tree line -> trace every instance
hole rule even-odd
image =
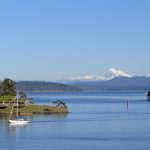
[[[10,79],[7,78],[2,81],[0,81],[0,96],[11,95],[12,96],[16,96],[16,82]]]
[[[2,81],[0,81],[0,96],[9,96],[7,95],[12,96],[16,96],[17,92],[16,87],[16,82],[10,79],[7,78]],[[26,99],[27,97],[26,98],[26,93],[22,91],[18,91],[18,98],[21,99]]]
[[[59,83],[50,82],[34,81],[19,81],[21,82],[17,82],[17,90],[24,91],[42,91],[57,92],[73,92],[82,91],[78,88],[70,85]]]

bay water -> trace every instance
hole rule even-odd
[[[146,100],[145,92],[118,92],[82,93],[39,93],[28,92],[28,98],[33,98],[35,103],[41,105],[52,105],[52,101],[57,100],[64,100],[69,108],[70,113],[66,114],[56,114],[36,115],[25,117],[31,120],[31,123],[21,126],[13,126],[8,123],[8,116],[4,115],[0,115],[0,150],[68,150],[127,150],[150,150],[150,101]]]

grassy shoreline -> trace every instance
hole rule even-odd
[[[69,113],[69,112],[68,108],[60,107],[53,106],[43,105],[35,105],[31,104],[33,105],[28,105],[22,108],[18,108],[18,114],[21,115],[26,115],[31,114],[29,115],[36,114],[52,114],[56,113],[54,114],[59,113],[57,114],[64,113]],[[12,105],[11,105],[6,108],[0,109],[0,114],[10,114],[12,109]],[[13,112],[11,113],[15,114],[16,112],[16,108],[13,108]]]
[[[27,105],[25,102],[26,101],[24,98],[23,100],[19,100],[18,103],[23,103],[19,105],[18,112],[19,115],[24,115],[41,114],[53,114],[60,113],[58,114],[63,113],[68,113],[69,111],[66,105],[64,107],[60,106],[59,107],[57,106],[41,105],[31,104],[30,101]],[[0,96],[0,114],[10,114],[13,107],[13,109],[12,114],[16,114],[16,98],[15,96],[7,95],[3,95],[5,96]]]

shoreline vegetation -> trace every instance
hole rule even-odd
[[[65,84],[61,83],[51,82],[35,81],[19,81],[21,82],[16,82],[16,86],[18,91],[24,91],[29,92],[27,91],[38,92],[77,92],[82,91],[81,89],[72,85]]]
[[[18,105],[18,114],[21,115],[25,115],[42,114],[58,114],[69,113],[69,110],[65,102],[64,102],[60,100],[54,101],[52,106],[48,105],[39,105],[33,104],[32,98],[28,100],[26,94],[22,91],[18,92],[18,102],[17,104],[16,97],[16,82],[13,81],[9,79],[4,79],[4,80],[0,82],[0,114],[16,114],[17,108]]]
[[[146,91],[150,89],[150,77],[130,77],[132,78],[126,77],[117,77],[110,80],[104,81],[77,81],[69,83],[69,82],[65,84],[63,83],[50,82],[42,81],[24,81],[16,82],[16,86],[18,91],[33,92],[49,92],[53,93],[64,92],[68,93],[71,92],[92,92],[115,91]]]
[[[25,115],[25,116],[29,115],[38,114],[56,114],[65,113],[69,113],[69,112],[68,108],[59,107],[55,106],[41,105],[37,105],[31,104],[33,105],[29,105],[22,108],[18,108],[18,114],[21,116]],[[10,113],[12,109],[12,105],[9,106],[5,108],[1,108],[0,110],[0,114],[10,114]],[[16,114],[16,108],[14,108],[12,114]]]

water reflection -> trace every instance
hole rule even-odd
[[[5,128],[8,135],[13,135],[16,136],[14,135],[18,136],[17,135],[20,131],[24,131],[25,128],[27,128],[28,124],[17,124],[9,123],[8,121],[6,122],[5,123]]]
[[[60,120],[64,119],[69,115],[66,113],[62,114],[53,114],[50,116],[54,119]]]
[[[49,114],[45,115],[47,114],[41,114],[43,115],[38,115],[32,116],[32,122],[30,123],[39,123],[46,122],[44,123],[49,122],[60,122],[64,120],[66,120],[66,119],[68,115],[69,114],[55,114],[47,115]]]
[[[10,114],[0,114],[0,120],[6,120],[7,119],[8,121],[9,115]]]
[[[32,123],[32,119],[37,118],[38,117],[39,118],[43,118],[41,117],[45,118],[49,118],[48,117],[55,120],[61,120],[65,119],[68,115],[67,113],[59,114],[55,113],[57,114],[37,114],[30,116],[25,116],[25,119],[30,119]],[[0,114],[0,121],[2,122],[6,122],[7,119],[7,122],[10,118],[10,116],[7,114]],[[12,117],[11,118],[15,118],[15,115]]]
[[[44,124],[46,125],[44,126],[51,126],[51,128],[56,129],[54,128],[59,128],[63,127],[63,128],[65,127],[61,124],[60,126],[60,122],[63,122],[66,118],[69,115],[65,114],[36,114],[31,116],[27,116],[26,118],[31,120],[31,122],[27,124],[19,124],[21,125],[9,123],[9,115],[7,114],[1,114],[0,117],[0,128],[4,130],[1,130],[1,135],[2,133],[2,132],[6,135],[10,137],[16,138],[24,133],[28,132],[30,129],[32,132],[31,127],[32,129],[37,127],[38,125],[38,127]]]
[[[23,124],[18,125],[20,124],[16,125],[18,124],[14,124],[10,123],[7,127],[7,129],[8,133],[12,134],[12,133],[16,135],[22,130],[25,130],[23,129],[27,128],[28,125],[26,124],[27,125]]]
[[[14,128],[21,127],[25,127],[29,124],[18,124],[10,123],[9,126],[9,128]]]

